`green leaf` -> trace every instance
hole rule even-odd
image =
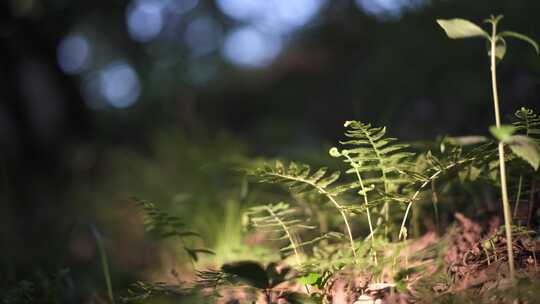
[[[502,125],[498,128],[495,126],[491,126],[489,129],[492,135],[497,139],[502,142],[507,142],[514,133],[515,133],[516,129],[514,126],[510,125]]]
[[[504,58],[507,49],[506,42],[502,37],[498,37],[497,40],[495,48],[495,56],[498,61],[502,60]],[[491,47],[489,43],[488,44],[488,56],[491,56]]]
[[[540,165],[540,146],[533,138],[523,135],[515,135],[510,137],[509,142],[509,146],[513,153],[519,157],[526,161],[536,170],[537,170]]]
[[[463,19],[455,18],[457,19],[448,19],[446,20],[442,19],[438,19],[437,22],[444,30],[449,38],[454,39],[466,38],[475,37],[484,37],[489,39],[489,35],[481,28],[475,24],[467,20]]]
[[[515,38],[526,42],[530,44],[535,50],[537,54],[540,54],[540,49],[538,43],[531,38],[523,34],[511,31],[503,31],[505,32],[501,32],[498,36],[503,37],[505,37],[503,36]]]
[[[321,277],[322,276],[318,273],[312,273],[314,272],[307,274],[306,276],[300,277],[296,280],[301,284],[306,285],[314,285]]]

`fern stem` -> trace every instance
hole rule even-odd
[[[384,161],[384,160],[372,137],[371,136],[366,130],[362,129],[361,129],[373,148],[376,155],[380,164],[382,165]],[[384,211],[385,223],[385,238],[388,234],[389,216],[389,204],[388,200],[385,200],[383,207]],[[384,169],[385,168],[381,168],[382,177],[383,179],[384,193],[387,194],[388,192],[388,183],[386,173]]]
[[[289,230],[282,220],[274,213],[272,209],[267,206],[265,206],[265,208],[269,214],[276,219],[276,221],[280,224],[284,231],[291,244],[291,246],[295,255],[296,261],[299,266],[300,262],[301,264],[299,255],[296,244]]]
[[[375,265],[379,264],[378,263],[377,260],[376,251],[374,251],[374,231],[372,223],[371,218],[369,207],[369,205],[366,188],[365,187],[362,178],[358,169],[359,164],[355,163],[353,159],[346,153],[342,153],[351,163],[351,165],[354,169],[358,179],[361,188],[365,206],[366,208],[366,213],[370,230],[371,248],[373,250],[374,256]]]
[[[403,218],[398,237],[398,239],[401,239],[405,226],[407,218],[413,203],[415,202],[418,196],[424,188],[438,177],[442,173],[454,167],[476,159],[476,157],[473,157],[465,159],[450,164],[443,168],[437,171],[425,180],[409,200],[404,217]]]
[[[322,195],[326,196],[339,212],[344,221],[348,235],[350,243],[352,254],[353,252],[354,262],[356,263],[357,256],[356,252],[353,238],[352,233],[348,219],[343,209],[344,209],[342,205],[338,203],[336,199],[326,190],[315,183],[311,182],[307,180],[294,177],[277,173],[273,173],[273,175],[277,176],[284,179],[288,179],[307,184],[318,190]]]
[[[281,219],[279,216],[277,216],[273,210],[267,206],[265,206],[265,208],[270,215],[275,218],[278,223],[280,224],[289,240],[294,253],[297,264],[300,265],[301,263],[299,254],[297,246],[289,230],[285,224]],[[303,286],[305,287],[307,293],[310,294],[310,290],[308,285],[307,284]]]
[[[504,144],[500,141],[498,145],[499,159],[501,189],[505,226],[509,271],[510,277],[512,281],[515,281],[514,264],[512,234],[511,230],[512,228],[512,219],[508,196],[506,177],[505,155],[504,150]],[[490,60],[491,62],[491,75],[492,89],[496,127],[500,129],[501,123],[499,108],[499,102],[497,86],[496,69],[496,43],[498,38],[497,34],[497,21],[499,21],[492,16],[492,30],[490,42],[491,46]]]
[[[435,180],[432,180],[431,182],[432,198],[432,202],[434,211],[435,223],[436,226],[436,230],[437,236],[440,232],[440,222],[438,206],[438,197],[436,189]]]

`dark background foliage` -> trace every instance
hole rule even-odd
[[[159,133],[175,131],[164,141],[182,139],[169,153],[181,155],[201,154],[200,165],[220,159],[225,154],[309,157],[310,153],[321,154],[342,135],[344,120],[355,119],[388,126],[391,134],[405,140],[429,140],[440,134],[460,135],[486,133],[486,126],[492,124],[488,59],[483,40],[450,41],[435,23],[436,18],[462,17],[479,22],[490,14],[505,14],[501,27],[516,30],[540,40],[539,2],[534,0],[370,1],[318,0],[297,2],[321,5],[311,16],[304,13],[307,8],[300,5],[286,18],[269,19],[261,26],[256,17],[242,17],[240,13],[259,1],[161,0],[120,1],[8,0],[0,3],[0,188],[1,250],[0,281],[16,281],[34,272],[36,268],[54,269],[67,244],[71,227],[79,227],[95,219],[87,212],[95,201],[81,199],[81,188],[89,188],[88,194],[103,190],[97,185],[105,181],[113,184],[132,172],[128,166],[111,166],[110,153],[117,150],[117,160],[130,157],[131,153],[155,163],[160,153],[155,145]],[[506,59],[498,68],[503,114],[508,115],[522,105],[538,109],[540,98],[540,59],[524,43],[511,41]],[[239,29],[260,30],[267,35],[250,39],[234,49],[232,60],[226,49],[231,33]],[[112,202],[116,191],[145,192],[136,186],[119,189],[112,186],[100,196],[101,204]],[[201,173],[193,166],[184,167],[183,178]],[[216,139],[225,138],[236,149],[214,144]],[[198,181],[206,187],[216,172],[204,171],[208,178]],[[156,8],[160,4],[160,25],[154,33]],[[228,2],[242,4],[228,11],[224,8]],[[276,47],[275,40],[282,46],[273,55],[267,53]],[[170,176],[170,187],[182,185]],[[137,9],[141,9],[139,19],[132,16]],[[202,147],[191,154],[192,146]],[[136,24],[130,27],[130,15]]]

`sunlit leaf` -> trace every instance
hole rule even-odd
[[[444,30],[449,38],[455,39],[475,37],[484,37],[489,38],[489,35],[481,28],[475,24],[467,20],[463,19],[455,18],[457,19],[447,19],[449,20],[438,19],[437,22]]]
[[[514,133],[515,133],[516,129],[514,126],[510,125],[501,125],[500,127],[492,126],[489,129],[492,135],[497,139],[502,142],[507,142]]]
[[[322,276],[318,273],[312,273],[314,272],[310,273],[305,276],[298,278],[297,280],[300,284],[309,285],[314,285],[321,277]]]
[[[513,153],[519,157],[526,161],[536,170],[537,170],[540,164],[540,145],[533,139],[527,136],[523,135],[513,135],[509,140],[509,146]]]

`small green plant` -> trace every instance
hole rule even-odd
[[[339,238],[342,234],[337,235],[331,232],[318,237],[313,238],[309,240],[303,241],[299,238],[299,233],[308,230],[314,229],[316,227],[306,224],[309,220],[303,217],[297,210],[286,203],[282,202],[275,204],[270,204],[252,207],[245,213],[247,217],[250,226],[269,235],[278,234],[273,240],[279,241],[286,240],[289,244],[280,248],[280,252],[285,256],[292,251],[297,265],[301,265],[302,261],[300,254],[301,248],[306,246],[315,244],[319,241],[334,238]]]
[[[444,30],[449,38],[455,39],[479,37],[484,38],[488,41],[490,46],[488,52],[490,59],[491,80],[493,103],[495,119],[495,126],[490,129],[492,133],[499,141],[498,146],[501,192],[503,206],[508,256],[508,261],[511,279],[515,280],[514,260],[512,248],[512,218],[508,195],[508,190],[506,178],[505,152],[504,148],[507,144],[515,154],[529,162],[536,170],[540,163],[540,148],[535,142],[525,135],[513,135],[515,128],[511,126],[503,126],[501,122],[497,84],[497,79],[496,68],[497,60],[502,60],[506,54],[507,44],[505,38],[513,38],[525,41],[531,45],[537,53],[540,53],[539,45],[532,39],[522,34],[511,31],[505,31],[498,33],[497,28],[498,24],[503,17],[502,15],[496,16],[491,15],[490,18],[484,20],[484,22],[491,25],[491,34],[489,34],[477,25],[467,20],[463,19],[437,20],[437,22]]]
[[[200,235],[196,232],[185,229],[185,225],[180,218],[176,217],[158,209],[153,203],[135,198],[134,201],[145,211],[144,224],[146,226],[146,230],[154,234],[158,237],[163,239],[173,237],[179,238],[183,245],[183,249],[192,262],[197,262],[201,253],[206,254],[214,254],[214,251],[204,248],[193,248],[186,243],[186,238],[193,237],[200,237]]]
[[[348,210],[344,204],[341,204],[337,196],[352,188],[350,184],[336,186],[332,186],[339,178],[341,174],[338,170],[327,176],[328,169],[324,167],[319,169],[312,174],[309,165],[299,165],[292,161],[286,169],[281,161],[277,161],[274,167],[270,166],[266,166],[251,173],[258,177],[261,182],[274,183],[281,183],[286,185],[293,193],[301,193],[307,191],[315,191],[328,199],[341,216],[345,224],[347,234],[349,239],[351,252],[356,260],[357,256],[349,218],[347,214]]]
[[[247,181],[242,185],[240,210],[245,210],[242,223],[261,232],[264,237],[278,243],[281,258],[294,257],[296,263],[278,262],[269,263],[242,259],[203,271],[196,271],[198,279],[193,286],[172,286],[164,284],[139,284],[135,296],[141,299],[157,294],[193,295],[208,297],[209,289],[214,297],[224,296],[221,291],[238,288],[245,296],[262,295],[269,304],[283,299],[291,303],[305,303],[310,300],[325,303],[336,281],[363,293],[369,285],[384,282],[397,287],[397,292],[407,292],[418,278],[427,281],[437,276],[447,285],[463,274],[453,274],[447,270],[449,264],[477,269],[503,260],[506,249],[510,276],[515,281],[514,250],[521,250],[519,234],[523,227],[513,226],[508,194],[515,194],[515,215],[523,195],[529,195],[529,224],[533,213],[536,171],[540,165],[540,118],[531,110],[523,108],[517,111],[512,125],[501,124],[495,65],[506,55],[506,38],[516,38],[529,42],[538,53],[538,45],[531,39],[521,34],[509,31],[497,33],[497,25],[503,16],[492,17],[484,21],[491,25],[491,34],[465,19],[437,20],[450,38],[482,37],[488,40],[495,124],[490,130],[493,137],[479,136],[443,137],[425,145],[404,144],[387,135],[387,129],[358,121],[346,121],[345,139],[329,150],[329,155],[345,162],[346,170],[331,172],[325,167],[314,170],[308,165],[292,162],[276,162],[247,172],[260,182],[287,187],[294,201],[283,203],[283,193],[256,192],[248,198]],[[424,235],[432,238],[408,240],[408,218],[416,237],[422,233],[422,224],[428,231],[439,230],[439,202],[452,202],[452,207],[441,205],[441,210],[455,213],[458,203],[474,201],[475,189],[466,194],[467,199],[461,200],[463,192],[469,191],[470,186],[482,185],[482,189],[501,191],[505,223],[494,236],[485,237],[479,226],[471,220],[466,224],[474,228],[445,226],[451,229],[442,237],[434,233]],[[146,228],[163,238],[178,237],[192,262],[197,261],[199,253],[213,253],[206,249],[194,249],[184,242],[199,235],[187,229],[180,219],[157,209],[154,204],[136,200],[146,213],[145,222]],[[315,233],[310,219],[326,211],[330,225],[320,223],[320,233]],[[517,262],[531,264],[526,255],[531,254],[536,268],[536,250],[535,245],[516,255]],[[431,200],[435,220],[422,222],[422,216],[429,205]],[[293,282],[303,284],[307,292],[295,293],[286,283]],[[454,240],[459,233],[466,234],[467,242],[457,245]],[[254,199],[277,202],[253,206],[249,200]],[[361,277],[367,281],[358,286],[353,281]],[[506,180],[518,181],[515,189]],[[456,249],[446,261],[447,250]],[[430,297],[434,284],[427,284]],[[346,233],[327,232],[340,229]],[[445,293],[453,293],[450,285]],[[422,273],[436,271],[435,275]]]
[[[410,167],[409,159],[415,154],[407,151],[409,145],[396,143],[397,138],[386,137],[386,127],[377,127],[357,121],[347,121],[344,125],[348,129],[345,134],[349,139],[340,143],[346,147],[351,147],[340,151],[335,147],[330,150],[330,155],[334,157],[343,157],[345,162],[352,167],[346,172],[354,174],[358,180],[359,193],[363,198],[367,218],[370,230],[370,236],[372,247],[375,239],[375,230],[371,219],[370,202],[382,201],[383,205],[377,225],[384,225],[384,237],[388,236],[391,224],[390,217],[390,198],[392,193],[396,193],[401,185],[408,182],[403,173]],[[377,263],[376,252],[372,250],[375,263]],[[382,190],[374,191],[378,185]]]
[[[102,236],[96,226],[90,225],[91,231],[96,241],[99,252],[103,273],[105,280],[107,289],[107,293],[110,304],[115,304],[115,300],[113,292],[112,282],[110,272],[109,265]]]

